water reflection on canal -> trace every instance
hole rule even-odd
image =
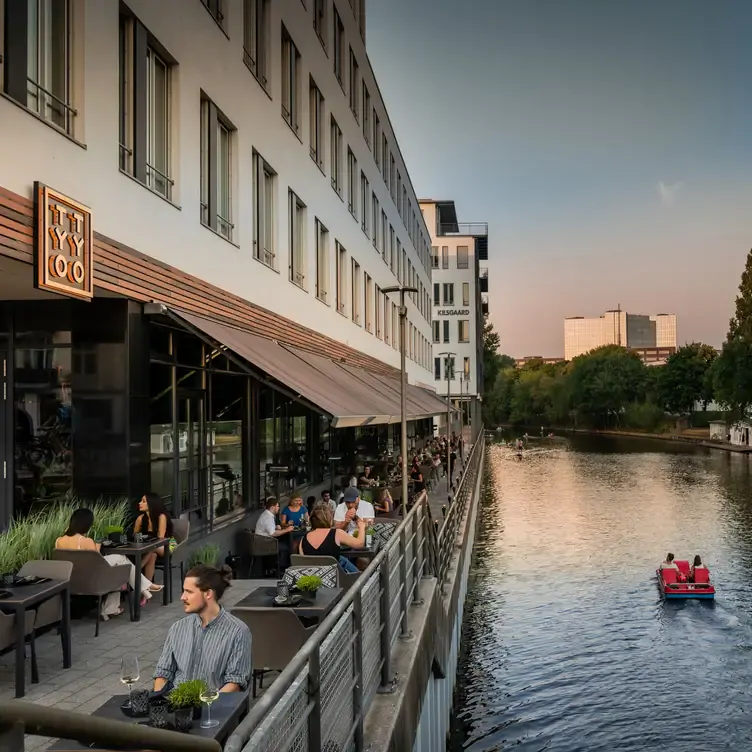
[[[676,752],[752,749],[752,629],[752,457],[657,442],[579,438],[572,442],[536,442],[520,461],[509,449],[493,444],[488,450],[485,493],[467,603],[450,750],[586,751],[667,749]],[[655,567],[670,549],[681,559],[700,553],[709,566],[718,591],[715,602],[662,602],[655,583]]]

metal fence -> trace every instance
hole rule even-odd
[[[393,647],[398,638],[408,636],[408,616],[410,605],[420,600],[420,581],[427,576],[436,576],[443,587],[456,551],[455,540],[474,488],[484,444],[484,434],[481,430],[448,507],[443,524],[433,519],[426,494],[419,499],[366,570],[259,700],[225,745],[225,752],[359,752],[364,749],[363,722],[377,691],[389,691],[393,684],[391,657]]]

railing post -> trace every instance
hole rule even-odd
[[[356,752],[361,752],[364,748],[364,737],[363,726],[364,720],[363,691],[364,680],[363,673],[363,646],[362,623],[362,590],[358,590],[353,603],[353,627],[355,631],[354,670],[356,681],[354,688],[353,707],[356,722],[354,740]]]
[[[321,722],[320,661],[320,645],[312,652],[308,662],[308,694],[313,703],[310,714],[308,718],[308,748],[309,752],[321,752],[322,742]]]
[[[401,614],[400,627],[400,638],[405,639],[411,637],[408,625],[408,604],[407,581],[407,571],[405,529],[404,527],[400,534],[399,545],[401,555],[399,571],[400,573],[400,610]]]
[[[380,608],[381,628],[381,681],[379,692],[381,693],[393,691],[393,679],[391,669],[391,629],[390,606],[390,572],[389,561],[391,557],[391,551],[389,551],[380,566],[379,570],[381,590]]]

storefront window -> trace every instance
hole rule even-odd
[[[151,398],[150,403],[150,490],[162,497],[170,505],[173,501],[175,469],[174,443],[172,415],[173,386],[172,382],[173,366],[151,362],[150,369]]]
[[[17,332],[15,340],[14,369],[15,448],[14,477],[16,514],[28,513],[34,503],[52,497],[58,497],[71,490],[73,466],[71,439],[72,430],[71,349],[71,331],[43,332]]]

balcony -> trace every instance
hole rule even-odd
[[[489,311],[489,299],[487,294],[483,294],[481,300],[481,311],[484,316],[488,315]]]
[[[479,278],[480,288],[481,293],[489,293],[489,286],[488,275],[487,270],[483,270]]]
[[[441,223],[437,223],[437,236],[450,236],[454,235],[463,236],[473,236],[475,237],[488,235],[488,223],[483,222],[467,223],[447,222]]]

